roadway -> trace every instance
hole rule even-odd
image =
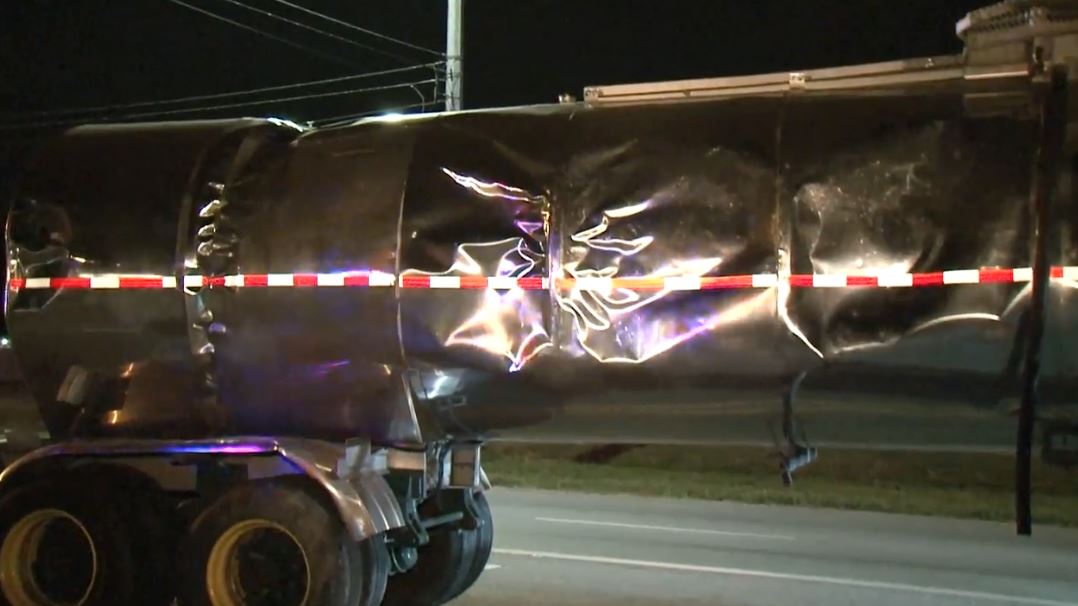
[[[495,517],[495,551],[488,569],[475,587],[452,606],[522,606],[532,604],[592,606],[675,604],[718,606],[829,606],[860,604],[879,606],[1049,606],[1078,605],[1078,530],[1035,526],[1033,539],[1015,537],[1011,524],[832,510],[497,488],[489,493]]]

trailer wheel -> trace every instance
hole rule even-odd
[[[476,543],[470,566],[461,583],[445,601],[449,601],[458,597],[474,585],[481,575],[490,559],[493,546],[494,530],[492,512],[488,501],[484,493],[480,491],[475,493],[473,497],[481,524],[478,528],[470,532],[474,534]]]
[[[350,577],[349,598],[345,603],[349,606],[378,606],[382,604],[387,587],[391,563],[385,541],[384,535],[376,535],[356,546],[360,557],[351,559],[352,569]]]
[[[305,477],[290,477],[243,483],[229,490],[198,516],[183,541],[180,552],[180,595],[183,606],[353,606],[357,603],[378,604],[389,564],[384,547],[376,540],[358,544],[352,540],[335,510]]]
[[[67,482],[56,479],[39,481],[16,489],[0,501],[0,594],[0,602],[6,606],[102,606],[120,604],[146,603],[137,592],[134,582],[138,564],[130,542],[131,530],[120,509],[106,494],[84,489],[73,478]]]
[[[137,470],[116,465],[96,464],[73,468],[69,473],[72,480],[94,486],[109,496],[110,501],[128,525],[131,552],[135,557],[136,572],[133,579],[135,595],[140,596],[139,603],[145,606],[171,606],[175,596],[174,573],[178,543],[183,527],[176,505],[152,478]]]
[[[444,603],[463,592],[467,588],[465,582],[472,566],[477,545],[477,532],[464,530],[456,527],[435,527],[430,532],[430,542],[420,548],[416,564],[408,570],[390,577],[383,606],[436,606]]]

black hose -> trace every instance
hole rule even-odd
[[[1045,320],[1045,303],[1051,267],[1047,258],[1047,239],[1050,226],[1050,206],[1058,176],[1060,158],[1066,130],[1067,79],[1065,68],[1053,67],[1049,75],[1049,85],[1042,100],[1040,119],[1040,137],[1031,192],[1031,209],[1034,219],[1033,276],[1028,331],[1016,441],[1015,504],[1016,531],[1019,535],[1030,536],[1032,531],[1031,487],[1032,483],[1031,464],[1041,347]]]

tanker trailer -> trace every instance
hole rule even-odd
[[[5,312],[14,351],[47,438],[0,474],[0,590],[12,606],[140,604],[287,605],[441,604],[462,593],[480,576],[491,550],[493,526],[480,459],[481,443],[494,439],[731,443],[776,440],[786,477],[825,447],[1010,449],[1027,468],[1037,428],[1073,427],[1078,379],[1078,248],[1068,92],[1072,12],[1063,4],[1044,14],[1012,2],[964,21],[965,55],[776,75],[588,89],[584,103],[378,119],[316,130],[259,119],[80,126],[46,138],[27,161],[9,202]],[[25,404],[5,401],[4,422],[26,417]],[[799,438],[798,425],[811,426],[813,445]]]

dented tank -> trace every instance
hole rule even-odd
[[[1030,315],[1043,313],[1039,419],[1078,418],[1078,204],[1070,188],[1073,153],[1060,143],[1060,171],[1045,173],[1057,186],[1043,243],[1050,266],[1043,312],[1031,303],[1038,225],[1034,200],[1046,143],[1028,78],[887,87],[859,93],[762,93],[689,103],[655,103],[605,107],[577,104],[375,120],[311,131],[278,121],[243,120],[78,127],[43,143],[20,178],[8,219],[7,320],[21,366],[52,436],[197,437],[258,434],[341,439],[362,435],[384,444],[413,444],[445,437],[742,443],[794,439],[796,424],[820,444],[1012,449]],[[970,98],[996,100],[976,108]]]

